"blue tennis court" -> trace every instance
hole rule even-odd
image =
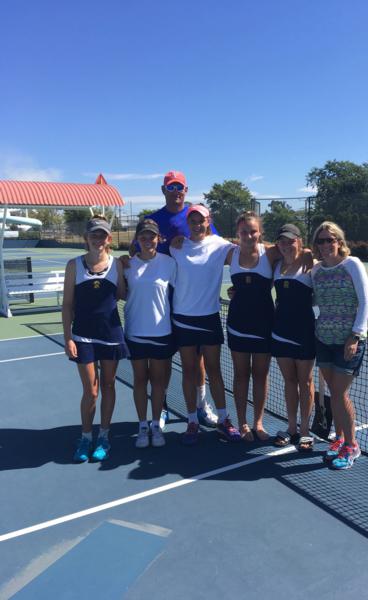
[[[166,432],[166,447],[137,450],[133,444],[137,428],[132,396],[130,363],[123,360],[117,385],[117,404],[113,419],[111,459],[105,463],[72,464],[72,453],[80,431],[79,402],[81,390],[75,367],[64,357],[59,315],[53,314],[39,322],[24,323],[25,337],[0,341],[0,371],[2,380],[3,417],[0,435],[1,453],[0,598],[44,599],[52,596],[56,598],[158,598],[168,597],[221,598],[230,594],[252,598],[304,598],[307,593],[324,599],[363,596],[368,583],[365,563],[368,529],[367,457],[362,456],[351,471],[335,473],[324,466],[321,458],[326,443],[318,442],[312,455],[299,454],[294,447],[275,449],[271,443],[230,445],[219,441],[216,431],[203,430],[198,448],[182,447],[179,437],[185,426],[181,413],[180,368],[174,366],[168,401],[175,411]],[[282,421],[269,413],[265,424],[272,435],[285,425]],[[228,407],[233,410],[231,394]]]

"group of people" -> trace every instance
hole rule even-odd
[[[269,436],[262,423],[267,394],[268,373],[271,356],[276,358],[285,383],[285,398],[288,417],[287,431],[279,431],[274,439],[276,447],[295,443],[300,451],[312,451],[314,439],[308,429],[314,398],[312,373],[315,357],[330,390],[336,436],[324,457],[334,469],[350,468],[361,452],[355,438],[353,405],[347,393],[354,377],[358,375],[364,352],[368,313],[368,279],[364,268],[358,259],[351,257],[342,231],[336,224],[326,221],[319,226],[313,235],[313,254],[302,246],[302,237],[297,225],[286,224],[279,229],[274,245],[263,244],[261,219],[253,211],[240,214],[236,224],[238,243],[234,244],[220,237],[214,229],[207,206],[184,204],[188,184],[183,173],[171,170],[165,176],[162,188],[166,205],[138,223],[130,258],[113,259],[109,251],[111,232],[108,222],[98,215],[88,222],[85,236],[88,253],[69,262],[66,268],[63,315],[66,354],[77,364],[83,387],[81,405],[82,435],[73,458],[78,462],[107,460],[110,449],[108,433],[115,401],[115,375],[119,359],[130,356],[134,376],[134,398],[139,424],[136,446],[140,448],[165,445],[163,429],[167,416],[166,395],[171,373],[171,357],[179,349],[182,366],[182,382],[188,417],[187,428],[181,438],[185,445],[197,444],[202,425],[216,427],[221,436],[231,442],[267,440]],[[234,367],[233,391],[239,427],[231,422],[227,410],[220,358],[224,335],[220,319],[220,291],[224,265],[229,265],[232,284],[227,324],[227,340]],[[100,385],[101,389],[101,425],[96,444],[93,448],[92,427]],[[254,421],[251,428],[247,420],[247,402],[250,376],[253,382]],[[117,309],[118,299],[125,299],[124,336]],[[205,399],[205,377],[206,373],[216,412]],[[152,419],[150,426],[147,419],[148,383],[151,387]],[[276,292],[275,304],[271,293],[273,285]],[[320,314],[315,321],[314,303]],[[296,421],[300,406],[300,430]]]

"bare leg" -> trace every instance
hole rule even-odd
[[[246,353],[231,351],[232,357],[234,373],[233,382],[233,391],[237,414],[239,429],[242,430],[243,426],[247,424],[246,413],[248,394],[250,376],[251,372],[250,361],[250,354]]]
[[[197,387],[200,387],[206,384],[206,374],[203,354],[200,354],[198,357],[197,379]]]
[[[118,362],[119,361],[104,360],[100,361],[101,367],[101,429],[108,429],[110,426],[111,420],[115,405],[116,392],[115,391],[115,378]]]
[[[277,358],[277,361],[284,380],[284,389],[288,420],[288,432],[292,435],[297,432],[297,414],[299,402],[298,375],[295,360],[291,358]]]
[[[349,445],[353,445],[356,443],[355,434],[355,427],[354,423],[355,419],[355,412],[353,404],[348,394],[349,389],[353,380],[353,376],[343,373],[333,371],[330,382],[331,402],[332,410],[335,422],[341,424],[342,429],[345,442]]]
[[[147,386],[149,377],[148,360],[146,359],[140,359],[138,360],[132,360],[133,371],[134,375],[134,387],[133,392],[134,400],[139,421],[147,421],[147,405],[148,401],[147,394]]]
[[[211,394],[217,409],[222,409],[226,407],[224,384],[221,371],[220,363],[221,345],[214,345],[212,346],[203,346],[203,352],[205,367],[207,372]]]
[[[83,388],[83,393],[80,406],[82,425],[82,433],[91,433],[96,409],[96,404],[99,391],[99,382],[97,364],[95,363],[89,363],[87,364],[79,364],[77,365]]]
[[[297,360],[295,361],[299,386],[300,410],[301,423],[300,424],[300,432],[301,436],[309,436],[309,426],[310,416],[312,412],[314,401],[314,393],[313,370],[314,360]]]
[[[182,384],[184,396],[188,413],[196,413],[196,392],[197,370],[198,359],[196,346],[184,346],[179,348],[181,357],[182,367]]]
[[[268,389],[268,374],[271,357],[270,354],[260,353],[258,354],[252,354],[252,368],[253,390],[254,414],[254,429],[257,433],[260,439],[267,439],[268,435],[265,431],[263,425],[263,419],[264,409],[266,401]]]
[[[166,385],[168,376],[168,372],[171,370],[171,359],[161,360],[150,359],[149,364],[149,379],[151,383],[152,419],[159,421],[165,396]]]
[[[165,382],[164,387],[165,385],[164,397],[163,408],[164,410],[168,410],[168,406],[166,400],[166,395],[169,385],[171,377],[172,365],[172,358],[168,359],[168,365],[167,369]]]
[[[339,421],[339,414],[335,414],[332,405],[332,396],[331,398],[331,411],[333,415],[333,419],[335,428],[336,436],[342,438],[344,437],[343,429],[343,425],[341,421]],[[333,384],[333,375],[334,371],[330,368],[324,368],[324,367],[320,369],[329,389],[331,395],[331,387]]]

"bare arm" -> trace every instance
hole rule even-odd
[[[275,244],[271,244],[273,245],[268,245],[265,250],[266,255],[272,267],[273,269],[275,265],[282,257],[282,256],[278,248]]]
[[[64,286],[62,310],[62,318],[64,337],[65,351],[68,357],[73,358],[77,358],[77,351],[76,346],[71,336],[71,331],[74,314],[74,294],[76,270],[75,265],[75,260],[70,260],[67,264],[65,273]]]
[[[226,256],[224,265],[230,265],[231,263],[235,247],[231,247]]]

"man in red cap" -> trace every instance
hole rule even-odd
[[[162,253],[169,254],[169,248],[171,240],[176,236],[182,236],[189,237],[190,233],[187,223],[187,212],[190,204],[185,204],[185,197],[188,189],[185,175],[182,172],[173,170],[166,173],[161,189],[166,201],[164,206],[160,209],[144,217],[152,219],[158,224],[161,236],[165,239],[158,245],[157,250]],[[205,397],[206,390],[205,381],[205,373],[202,356],[198,354],[198,375],[197,398],[197,409],[199,422],[203,425],[212,427],[216,427],[217,423],[217,416],[214,412],[210,404],[206,402]],[[160,424],[162,428],[168,419],[168,412],[165,405]],[[215,228],[211,226],[214,233],[218,233]]]

